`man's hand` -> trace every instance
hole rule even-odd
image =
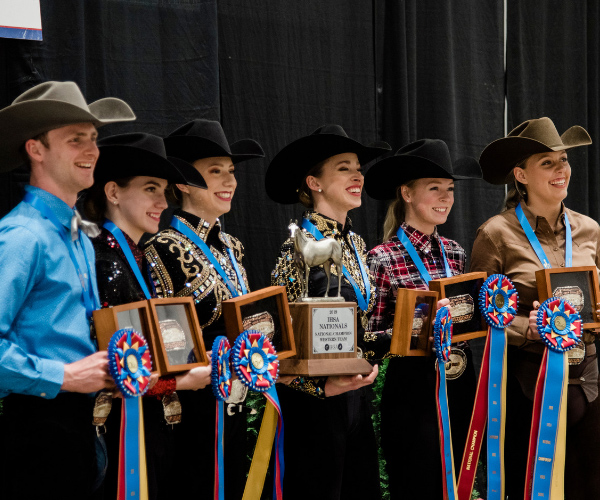
[[[329,376],[325,385],[325,396],[328,397],[335,396],[347,392],[355,390],[373,383],[378,374],[378,365],[374,365],[373,370],[369,376],[365,377],[363,375],[347,376]]]
[[[107,351],[100,351],[82,359],[64,366],[64,377],[61,389],[69,392],[88,393],[92,393],[106,388],[111,389],[115,387],[114,382],[108,371],[108,355]]]

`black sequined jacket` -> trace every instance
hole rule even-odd
[[[349,216],[343,226],[335,220],[313,211],[306,211],[303,216],[315,225],[324,237],[334,238],[342,244],[343,264],[359,287],[361,294],[365,297],[365,286],[369,286],[370,296],[366,311],[359,310],[357,330],[357,344],[362,349],[364,357],[368,359],[378,359],[387,353],[389,340],[365,331],[369,315],[373,308],[376,296],[374,283],[370,274],[368,283],[364,282],[357,259],[356,251],[368,274],[368,268],[366,264],[366,246],[364,240],[358,235],[352,231],[352,223]],[[286,286],[289,301],[294,302],[301,294],[300,276],[296,266],[293,261],[294,245],[292,238],[288,238],[281,247],[281,253],[271,274],[271,285]],[[327,278],[322,266],[312,267],[309,276],[308,292],[309,296],[319,297],[325,295],[327,284]],[[302,377],[294,380],[290,386],[320,397],[324,397],[324,386],[326,379]],[[357,302],[356,295],[353,287],[346,278],[342,277],[341,293],[346,301]],[[330,295],[337,295],[338,278],[335,266],[331,265]],[[310,238],[314,240],[313,236],[304,229],[300,229]]]
[[[162,297],[193,297],[206,348],[209,351],[216,336],[225,334],[224,320],[221,313],[221,303],[233,296],[220,276],[200,249],[179,231],[170,227],[158,233],[145,244],[144,253],[149,266],[150,274],[157,296]],[[237,275],[230,260],[227,249],[231,249],[236,260],[246,287],[249,291],[245,269],[241,266],[244,250],[240,241],[222,231],[219,220],[212,226],[205,220],[182,210],[176,210],[174,214],[179,220],[195,232],[208,246],[240,293],[242,289]]]

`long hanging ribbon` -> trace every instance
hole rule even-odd
[[[274,444],[275,452],[273,486],[274,498],[281,500],[284,471],[284,454],[283,450],[284,430],[282,415],[275,385],[279,370],[279,364],[275,350],[269,340],[258,331],[246,330],[237,339],[232,350],[232,363],[238,378],[252,390],[264,393],[268,403],[265,410],[242,500],[253,500],[261,497],[272,449]]]
[[[141,397],[148,389],[151,368],[152,366],[149,349],[143,336],[129,328],[117,331],[112,337],[108,345],[109,372],[123,396],[123,401],[121,419],[121,434],[117,500],[136,498],[147,500],[148,496],[146,461],[142,404]]]
[[[445,365],[450,361],[452,328],[452,321],[449,306],[438,309],[434,326],[434,344],[437,360],[436,367],[436,405],[438,416],[438,422],[442,463],[443,485],[443,500],[455,500],[457,488],[455,476],[450,423],[446,386]]]
[[[241,293],[229,278],[221,265],[211,251],[207,244],[192,230],[182,222],[178,218],[174,216],[171,221],[171,226],[178,231],[183,234],[199,248],[217,272],[229,290],[233,297],[248,293],[241,272],[231,249],[227,246],[227,252],[237,277],[241,289]]]
[[[524,213],[520,202],[515,210],[518,219],[531,245],[543,266],[544,268],[549,269],[552,267],[539,241],[527,219]],[[572,267],[572,247],[571,226],[567,215],[565,211],[564,216],[564,220],[566,232],[565,239],[565,267]]]
[[[100,308],[99,300],[94,293],[92,281],[91,267],[81,239],[81,232],[78,233],[78,239],[74,242],[71,240],[70,233],[58,219],[50,207],[39,197],[33,193],[27,192],[22,200],[29,204],[38,211],[56,227],[68,250],[70,258],[74,266],[81,283],[83,292],[82,294],[85,308],[88,319],[91,319],[93,311]],[[83,273],[75,254],[75,250],[83,254],[87,269],[87,273]],[[79,247],[75,243],[79,243]]]
[[[566,422],[568,375],[568,357],[565,353],[581,341],[582,331],[582,321],[580,315],[570,303],[562,298],[551,297],[540,306],[537,316],[537,330],[547,347],[543,357],[536,387],[526,475],[526,482],[524,496],[525,500],[541,498],[556,500],[564,498],[564,476],[566,437]]]
[[[117,242],[137,280],[147,300],[152,298],[152,297],[145,281],[142,276],[140,269],[122,231],[110,220],[106,220],[102,226],[109,231],[113,235]]]
[[[470,500],[482,442],[483,431],[488,420],[487,439],[487,479],[489,500],[504,500],[504,438],[506,407],[506,339],[505,328],[511,324],[517,313],[518,297],[514,284],[504,275],[494,274],[485,281],[480,291],[479,298],[480,308],[488,324],[488,332],[477,389],[475,402],[460,472],[458,487],[460,500]]]
[[[361,259],[352,239],[350,238],[358,265],[360,270],[363,283],[365,290],[365,296],[363,296],[359,286],[354,279],[345,266],[343,266],[342,271],[343,274],[353,287],[357,299],[358,305],[362,311],[367,311],[370,300],[371,293],[369,277],[364,264]],[[317,241],[324,239],[324,236],[314,224],[305,218],[304,218],[301,225],[308,232],[313,235]],[[354,233],[350,233],[351,236]]]
[[[398,238],[409,254],[419,273],[423,281],[428,285],[432,278],[426,268],[424,263],[418,254],[414,246],[401,226],[396,233]],[[443,261],[445,267],[446,277],[450,277],[453,275],[446,257],[444,246],[440,239],[439,244]]]

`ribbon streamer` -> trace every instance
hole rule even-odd
[[[434,327],[434,346],[437,358],[436,391],[436,405],[438,416],[438,422],[442,463],[443,483],[443,500],[455,500],[457,491],[454,467],[451,433],[445,375],[445,366],[450,360],[452,329],[452,321],[449,306],[444,306],[437,311]]]
[[[117,500],[136,498],[143,500],[148,500],[148,492],[143,417],[141,397],[148,389],[150,373],[152,365],[147,343],[143,336],[132,329],[128,328],[119,330],[112,336],[108,346],[109,366],[109,372],[123,396],[123,401],[121,419],[121,434]]]
[[[568,301],[558,297],[551,297],[540,306],[537,316],[538,333],[547,346],[542,361],[536,387],[529,446],[524,499],[541,498],[556,500],[564,498],[564,473],[566,442],[566,422],[568,375],[568,359],[565,353],[581,341],[582,331],[582,321],[580,315]]]

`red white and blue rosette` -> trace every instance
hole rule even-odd
[[[252,390],[263,393],[268,401],[265,411],[244,493],[243,500],[248,500],[261,497],[272,448],[275,443],[274,478],[274,490],[276,499],[281,500],[284,469],[283,441],[284,431],[280,405],[277,394],[275,385],[279,372],[279,364],[276,351],[268,338],[256,330],[246,330],[238,336],[232,350],[232,364],[238,378]]]
[[[582,320],[575,308],[567,301],[559,297],[551,297],[541,304],[537,314],[537,327],[539,335],[548,348],[544,352],[536,386],[530,436],[525,493],[525,499],[537,498],[562,499],[564,495],[564,475],[566,440],[566,421],[568,377],[568,358],[566,353],[582,340]]]
[[[434,347],[437,359],[436,392],[436,403],[440,441],[440,451],[442,462],[444,500],[455,500],[457,491],[454,467],[447,393],[446,386],[445,366],[450,360],[452,336],[452,319],[449,306],[438,309],[434,325]]]
[[[148,494],[142,405],[141,397],[148,389],[152,364],[148,346],[144,337],[132,328],[118,330],[112,337],[108,345],[109,371],[123,397],[124,401],[122,406],[118,490],[118,500],[123,500],[127,498],[137,498],[147,500]]]
[[[213,392],[216,398],[217,411],[217,415],[215,439],[215,469],[214,492],[214,498],[218,500],[224,500],[224,441],[223,437],[224,431],[224,402],[231,395],[232,375],[230,358],[231,352],[231,347],[228,339],[224,336],[218,336],[213,343],[211,359],[211,384]]]

